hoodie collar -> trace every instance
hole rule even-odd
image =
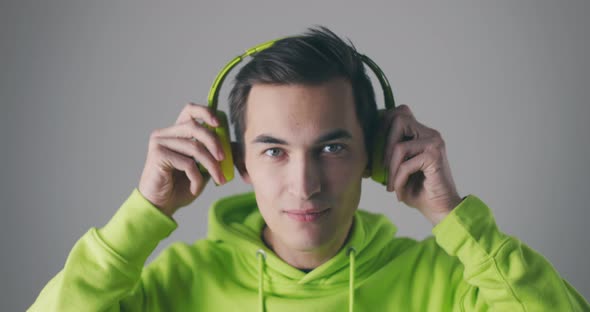
[[[258,209],[254,193],[248,192],[223,198],[213,203],[209,212],[208,239],[226,243],[234,247],[239,253],[246,253],[245,259],[252,262],[252,268],[256,269],[256,252],[261,249],[266,253],[266,272],[273,281],[294,283],[298,284],[319,283],[337,283],[348,282],[349,278],[348,274],[349,258],[348,251],[351,246],[356,250],[356,266],[359,267],[358,273],[359,281],[363,276],[363,264],[374,260],[376,255],[393,239],[397,229],[385,216],[360,210],[356,211],[352,228],[349,238],[345,244],[335,256],[310,272],[305,273],[293,267],[281,259],[262,242],[261,235],[265,223]],[[366,274],[373,273],[367,271]]]

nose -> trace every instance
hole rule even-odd
[[[309,199],[321,191],[321,167],[316,159],[315,161],[312,156],[302,156],[300,157],[293,157],[291,161],[289,191],[295,198],[305,200]]]

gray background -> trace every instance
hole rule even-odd
[[[153,129],[172,125],[183,106],[189,101],[204,103],[214,75],[231,58],[256,43],[304,31],[306,27],[319,23],[350,39],[382,67],[391,82],[397,102],[409,104],[419,121],[440,131],[445,139],[454,179],[462,196],[472,193],[483,199],[493,210],[502,230],[518,237],[545,256],[586,298],[590,298],[589,246],[585,227],[590,219],[588,200],[590,168],[589,126],[590,108],[588,104],[590,4],[586,1],[434,1],[430,2],[328,1],[235,1],[19,1],[2,1],[0,8],[1,154],[1,299],[3,311],[23,310],[32,303],[42,288],[62,267],[72,245],[91,227],[104,225],[137,185],[146,156],[148,136]],[[160,244],[155,254],[176,240],[191,242],[206,235],[207,206],[218,197],[250,189],[238,179],[223,188],[210,185],[199,199],[175,214],[180,228]],[[388,215],[399,227],[399,234],[421,239],[430,234],[431,226],[417,211],[401,205],[379,185],[366,180],[361,207]]]

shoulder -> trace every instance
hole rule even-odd
[[[405,256],[411,259],[415,266],[423,270],[434,272],[438,271],[442,272],[446,272],[446,274],[451,274],[454,272],[463,272],[463,264],[455,257],[450,255],[440,246],[437,243],[433,236],[429,236],[420,241],[412,240],[412,243],[407,243],[407,247],[404,251]]]
[[[233,252],[225,244],[207,239],[200,239],[191,244],[181,241],[175,242],[163,250],[146,268],[147,271],[165,271],[171,273],[177,273],[181,275],[188,276],[194,273],[196,268],[203,267],[214,270],[217,267],[221,266],[233,257]]]
[[[438,245],[433,237],[430,236],[422,240],[418,240],[408,237],[396,237],[389,242],[383,249],[380,257],[385,257],[389,262],[403,263],[405,267],[407,265],[422,269],[426,269],[426,271],[436,270],[455,271],[462,265],[457,258],[449,255]]]

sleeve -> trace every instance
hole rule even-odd
[[[64,268],[48,282],[28,311],[121,311],[120,304],[133,310],[143,310],[145,292],[141,276],[144,263],[160,241],[170,235],[177,227],[176,222],[161,212],[154,206],[135,188],[131,194],[107,224],[101,229],[92,228],[77,241],[67,258]]]
[[[458,289],[453,310],[465,311],[590,311],[590,305],[570,284],[563,280],[550,262],[541,255],[517,239],[501,232],[498,228],[491,211],[480,199],[473,195],[469,195],[445,218],[432,229],[437,243],[450,255],[457,257],[463,265],[464,270],[461,285],[455,285]]]

